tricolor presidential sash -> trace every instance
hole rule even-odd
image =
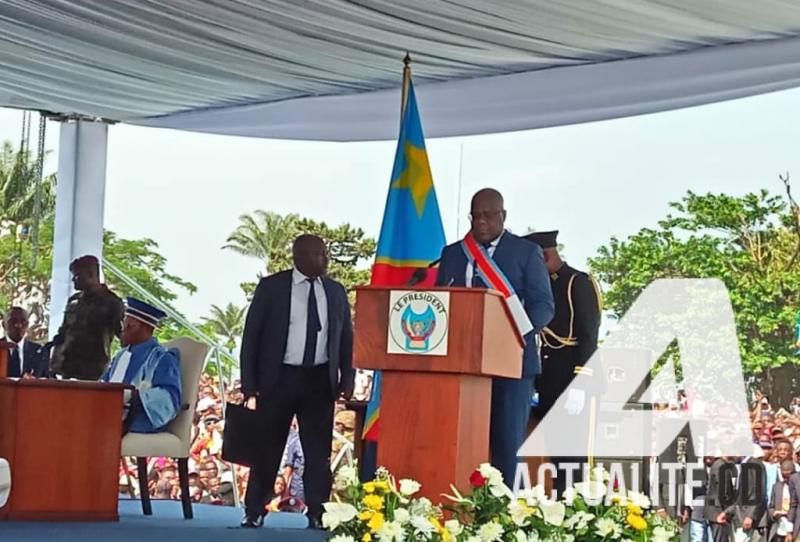
[[[462,241],[461,245],[467,259],[473,266],[474,270],[489,288],[498,291],[503,295],[510,310],[516,326],[519,332],[523,337],[533,330],[533,326],[522,304],[510,282],[497,264],[488,253],[487,249],[477,243],[471,233],[468,233]]]

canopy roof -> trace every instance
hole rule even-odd
[[[516,130],[603,119],[683,107],[794,87],[800,84],[800,3],[780,0],[521,0],[497,2],[482,0],[5,0],[0,5],[0,105],[90,116],[131,123],[248,136],[333,140],[392,139],[397,133],[402,57],[409,50],[423,122],[430,137]]]

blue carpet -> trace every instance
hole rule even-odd
[[[0,542],[35,541],[82,542],[102,541],[127,542],[175,542],[185,540],[195,542],[233,542],[246,541],[275,542],[322,542],[327,538],[326,533],[305,529],[236,529],[242,516],[242,509],[208,505],[193,505],[194,520],[183,520],[180,503],[175,501],[153,501],[153,515],[148,517],[142,515],[139,501],[120,500],[120,522],[89,523],[23,522],[0,521]]]

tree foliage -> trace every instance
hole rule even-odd
[[[343,284],[349,291],[353,286],[369,283],[370,271],[367,264],[374,256],[376,245],[375,240],[366,236],[363,230],[346,223],[335,227],[293,214],[283,215],[267,211],[259,210],[250,215],[241,215],[239,226],[232,232],[223,248],[263,261],[266,274],[292,268],[292,243],[297,236],[303,234],[312,234],[317,235],[327,242],[330,254],[329,275]],[[242,287],[249,299],[254,289],[254,283],[244,283]]]
[[[798,233],[798,209],[791,199],[762,190],[739,197],[723,194],[697,194],[690,191],[681,201],[670,203],[672,212],[654,228],[644,228],[624,241],[615,237],[590,260],[590,267],[605,287],[605,307],[613,317],[621,317],[648,284],[657,278],[717,278],[723,281],[729,292],[736,322],[743,368],[747,374],[757,375],[770,368],[799,362],[794,355],[794,330],[795,314],[800,304],[800,266],[796,255],[800,240]]]
[[[237,306],[232,303],[228,303],[224,308],[214,305],[211,306],[211,315],[202,319],[212,334],[220,338],[224,341],[227,348],[232,351],[236,345],[236,340],[242,335],[244,328],[246,307],[242,306]]]

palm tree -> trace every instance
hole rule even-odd
[[[239,217],[240,224],[227,239],[223,249],[232,250],[242,255],[259,259],[264,262],[266,275],[275,271],[276,257],[285,254],[289,248],[297,232],[296,224],[299,220],[298,214],[289,214],[284,216],[274,212],[258,210],[250,215],[243,215]]]
[[[210,325],[216,335],[222,338],[226,341],[226,347],[231,351],[235,346],[237,338],[241,337],[244,329],[246,307],[239,307],[229,302],[226,307],[223,309],[216,305],[211,305],[211,316],[202,318],[204,322]]]
[[[0,150],[0,216],[3,220],[10,221],[16,224],[29,223],[33,220],[37,200],[36,185],[38,173],[38,166],[36,158],[28,151],[15,152],[11,143],[6,140]],[[56,181],[55,174],[43,177],[39,196],[40,200],[41,220],[45,220],[53,215],[55,208],[55,189]]]

